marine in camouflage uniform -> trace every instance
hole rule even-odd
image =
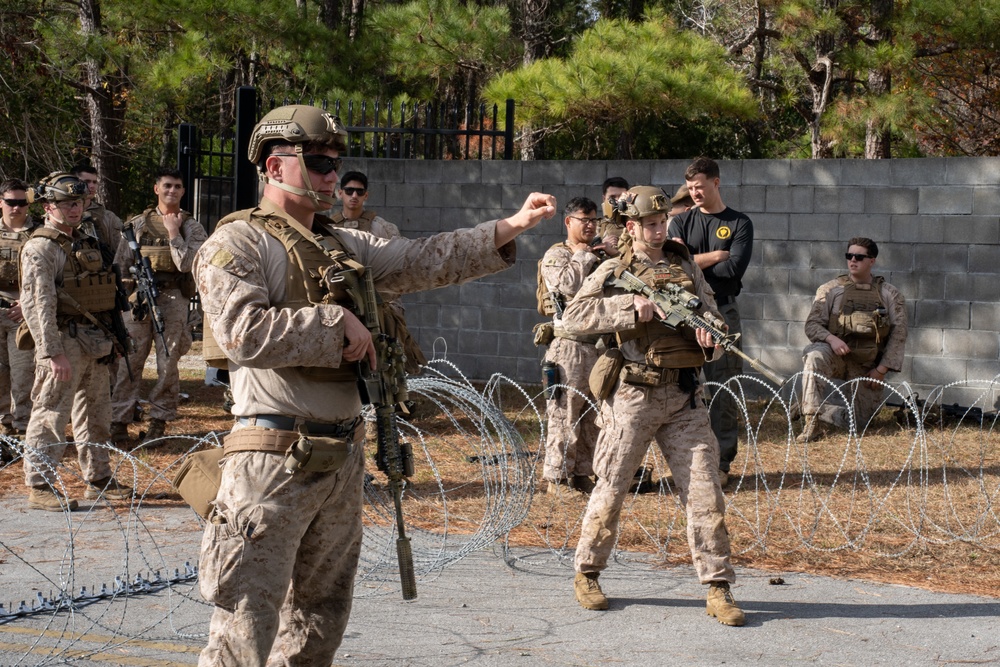
[[[807,442],[818,437],[817,420],[846,429],[849,425],[848,410],[840,394],[830,393],[831,386],[819,376],[847,381],[866,377],[871,380],[857,383],[844,392],[852,402],[855,424],[861,429],[872,418],[881,403],[884,390],[883,382],[889,371],[899,371],[902,367],[908,328],[904,297],[897,288],[871,273],[878,254],[878,245],[869,238],[855,237],[849,241],[846,255],[848,273],[819,287],[805,324],[805,333],[811,342],[803,351],[804,370],[801,409],[806,423],[797,441]]]
[[[2,220],[0,224],[0,424],[4,434],[21,435],[25,431],[31,411],[30,395],[34,373],[34,351],[17,349],[15,333],[23,320],[20,303],[19,262],[20,252],[36,225],[28,214],[28,184],[18,180],[8,180],[0,185]],[[4,453],[5,459],[8,453],[5,447]]]
[[[331,205],[339,151],[344,150],[346,133],[337,119],[314,107],[295,105],[269,111],[255,129],[248,154],[266,182],[260,207],[227,216],[202,248],[194,265],[208,325],[219,347],[229,359],[237,423],[226,440],[220,488],[203,538],[199,577],[202,595],[214,605],[209,638],[198,664],[249,667],[288,665],[329,665],[342,638],[351,608],[354,578],[361,548],[364,463],[361,430],[356,428],[361,410],[355,363],[366,357],[373,365],[375,350],[369,330],[344,305],[335,280],[319,280],[318,273],[333,277],[325,267],[352,263],[374,273],[377,289],[388,299],[410,291],[458,283],[507,268],[515,259],[514,236],[554,213],[553,198],[532,193],[520,211],[510,218],[419,240],[381,240],[360,232],[335,229],[315,213]],[[286,452],[266,444],[297,438],[298,432],[338,439],[342,451],[350,451],[343,463],[323,471],[285,471]],[[312,249],[324,244],[322,255]]]
[[[547,425],[543,478],[549,482],[548,492],[555,492],[562,486],[586,493],[593,490],[593,452],[599,431],[596,425],[596,411],[590,406],[594,399],[589,388],[590,372],[599,355],[595,345],[599,337],[593,334],[575,335],[565,331],[553,300],[558,300],[561,308],[574,297],[585,279],[599,264],[602,256],[617,255],[616,243],[607,242],[591,247],[599,222],[596,203],[583,197],[570,200],[564,211],[567,240],[551,247],[540,261],[540,276],[548,296],[541,306],[542,312],[553,317],[554,337],[546,352],[545,360],[558,368],[559,382],[577,391],[562,389],[546,401]]]
[[[602,185],[602,208],[603,218],[598,228],[598,234],[605,241],[616,246],[627,235],[620,217],[612,214],[614,209],[614,203],[620,195],[626,192],[629,187],[627,180],[621,177],[615,176],[606,179]]]
[[[21,306],[36,349],[35,383],[32,392],[33,408],[25,437],[24,469],[30,508],[57,511],[76,508],[76,501],[65,498],[53,487],[54,479],[50,471],[63,457],[65,427],[71,417],[82,477],[89,483],[84,497],[96,500],[103,491],[107,497],[121,498],[131,496],[131,488],[120,486],[112,476],[107,448],[87,443],[106,443],[109,439],[110,411],[110,389],[105,365],[113,354],[113,341],[107,326],[116,301],[113,276],[94,240],[78,230],[82,218],[84,185],[74,176],[56,171],[38,186],[45,200],[46,224],[35,231],[21,251]]]
[[[564,327],[574,333],[616,334],[625,363],[615,387],[602,406],[594,465],[597,481],[584,516],[575,557],[576,578],[574,584],[577,599],[586,609],[606,609],[609,603],[598,583],[616,542],[622,505],[650,441],[655,441],[671,471],[681,501],[686,509],[688,543],[700,582],[710,585],[706,611],[728,626],[746,622],[728,587],[736,578],[730,559],[730,542],[724,519],[725,503],[718,476],[718,447],[697,381],[699,365],[721,353],[706,330],[670,329],[657,320],[664,315],[646,298],[605,284],[615,272],[625,268],[656,289],[670,282],[680,285],[703,300],[703,316],[720,319],[708,284],[684,244],[666,240],[668,197],[658,188],[639,185],[618,200],[627,217],[626,228],[634,243],[620,258],[605,261],[586,280],[563,316]]]
[[[197,293],[191,272],[195,257],[207,237],[204,227],[188,212],[180,209],[180,202],[185,190],[181,173],[174,169],[163,169],[157,176],[154,188],[158,201],[156,206],[129,220],[143,255],[150,259],[159,294],[155,302],[162,314],[164,323],[163,341],[155,334],[152,315],[148,313],[140,320],[129,317],[126,324],[136,350],[128,356],[132,377],[124,363],[119,366],[113,397],[113,434],[117,440],[125,439],[127,426],[133,419],[139,399],[139,392],[144,364],[155,343],[157,379],[148,396],[148,417],[150,421],[145,440],[154,440],[164,435],[167,422],[177,419],[180,388],[178,365],[180,358],[190,350],[192,343],[191,327],[188,322],[190,299]],[[121,234],[115,259],[119,266],[128,267],[134,265],[134,254]]]

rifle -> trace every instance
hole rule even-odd
[[[745,354],[737,345],[740,334],[727,334],[723,322],[710,315],[701,316],[696,311],[702,307],[702,300],[676,284],[668,283],[662,290],[654,290],[633,274],[623,269],[618,276],[617,271],[610,274],[605,284],[643,295],[655,304],[666,314],[664,318],[657,319],[674,330],[684,323],[694,329],[701,328],[708,331],[717,345],[721,346],[727,353],[734,354],[746,360],[754,369],[779,386],[785,383],[785,379],[764,363]]]
[[[132,308],[133,320],[140,321],[146,318],[147,313],[151,315],[155,332],[159,337],[164,351],[164,355],[168,355],[167,345],[164,337],[165,325],[162,312],[155,300],[160,296],[149,258],[142,255],[140,247],[136,237],[133,223],[126,223],[123,228],[122,233],[133,255],[133,264],[129,267],[129,271],[136,283],[136,303]]]
[[[84,308],[79,302],[61,288],[57,293],[57,299],[71,308],[114,339],[116,350],[124,360],[131,381],[134,377],[128,359],[130,354],[134,349],[134,345],[121,316],[121,311],[116,309],[110,312],[110,325],[100,320],[92,313]],[[116,305],[118,300],[116,296]]]
[[[402,507],[402,493],[406,478],[414,474],[412,445],[400,441],[397,428],[396,407],[408,400],[405,365],[405,355],[400,341],[384,333],[379,311],[379,297],[375,289],[372,270],[364,270],[361,276],[358,270],[351,268],[325,278],[329,283],[343,282],[355,305],[355,313],[371,333],[376,352],[376,367],[371,369],[366,358],[359,363],[359,385],[362,401],[374,407],[377,433],[377,450],[376,461],[378,470],[386,474],[393,497],[398,538],[396,544],[403,600],[411,600],[417,597],[412,551],[410,540],[406,535]]]

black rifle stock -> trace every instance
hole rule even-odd
[[[355,313],[371,333],[376,352],[376,368],[371,368],[366,358],[359,363],[360,387],[363,402],[373,405],[375,411],[377,435],[377,468],[386,474],[393,497],[398,538],[396,544],[403,600],[411,600],[417,597],[414,566],[410,539],[406,536],[402,505],[402,493],[406,477],[413,476],[414,466],[411,444],[400,442],[397,428],[396,407],[408,399],[406,384],[405,356],[401,342],[384,333],[378,307],[379,301],[371,271],[366,269],[361,277],[353,268],[340,272],[329,281],[342,281],[355,304]]]
[[[619,276],[617,272],[610,274],[606,284],[615,286],[630,292],[641,294],[658,306],[666,315],[659,320],[668,327],[676,328],[685,323],[694,329],[701,328],[707,330],[711,335],[714,341],[728,353],[737,355],[747,361],[751,367],[779,386],[785,383],[784,378],[764,363],[745,354],[737,345],[739,334],[727,334],[724,328],[725,324],[714,317],[701,316],[696,311],[703,305],[699,297],[670,282],[662,290],[655,290],[627,270],[622,270]]]
[[[136,283],[137,300],[133,309],[133,318],[137,321],[144,319],[147,313],[151,316],[154,330],[159,337],[164,351],[164,355],[169,355],[164,335],[165,325],[162,313],[156,301],[159,297],[159,293],[154,274],[148,257],[143,256],[132,223],[126,223],[122,232],[133,255],[133,264],[129,267],[129,271]]]

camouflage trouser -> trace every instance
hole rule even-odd
[[[288,473],[284,467],[285,455],[254,452],[233,454],[224,461],[221,487],[215,504],[220,517],[211,518],[203,535],[199,573],[200,593],[215,606],[208,643],[200,656],[200,666],[262,667],[330,665],[344,633],[353,601],[353,584],[361,549],[362,527],[363,449],[359,444],[355,457],[336,473]]]
[[[802,415],[816,415],[820,420],[840,426],[848,423],[846,406],[840,396],[833,392],[834,386],[812,375],[819,374],[833,380],[849,380],[867,375],[874,365],[862,365],[835,354],[830,345],[824,342],[807,345],[803,352],[804,370],[801,403]],[[844,394],[852,402],[856,424],[862,429],[874,415],[882,401],[884,388],[880,385],[873,389],[867,387],[862,381],[851,387],[845,387]]]
[[[654,439],[670,469],[679,498],[686,509],[688,543],[699,579],[703,583],[714,581],[735,582],[735,574],[730,561],[730,542],[724,519],[725,505],[718,474],[718,447],[699,393],[695,408],[691,408],[690,396],[672,384],[651,388],[634,386],[620,382],[614,394],[602,405],[602,428],[595,453],[594,467],[598,480],[587,506],[575,558],[576,572],[593,573],[604,570],[617,538],[621,509],[636,470],[641,463],[650,441]]]
[[[180,389],[178,365],[179,359],[190,350],[192,342],[191,331],[188,322],[189,299],[183,297],[179,289],[166,289],[160,292],[157,303],[162,312],[165,326],[164,335],[166,342],[165,349],[154,331],[151,315],[141,322],[132,321],[130,317],[126,317],[126,327],[134,342],[136,351],[128,357],[133,377],[129,379],[128,370],[123,362],[119,365],[117,379],[113,395],[114,402],[112,416],[114,422],[131,423],[138,400],[143,366],[155,342],[157,373],[157,379],[149,395],[149,418],[170,421],[176,419]]]
[[[89,354],[77,339],[60,330],[64,351],[72,368],[72,378],[66,382],[58,382],[53,378],[49,359],[37,359],[32,397],[33,408],[25,436],[26,449],[24,459],[25,482],[28,487],[45,485],[48,467],[31,448],[38,449],[50,464],[61,461],[65,448],[65,428],[71,417],[74,428],[74,437],[83,478],[88,481],[97,481],[111,476],[108,449],[84,443],[107,443],[110,438],[110,407],[108,367],[96,360],[101,357]],[[105,354],[110,351],[111,341],[101,334],[94,337],[107,345],[102,350]],[[90,329],[81,326],[77,336],[84,336]]]
[[[587,400],[593,401],[588,384],[589,375],[599,356],[594,345],[556,337],[552,342],[545,356],[545,360],[555,362],[559,369],[560,383],[578,389],[583,395],[562,388],[557,398],[546,400],[546,411],[548,416],[543,477],[549,481],[571,478],[575,475],[589,476],[593,474],[593,453],[599,430],[596,425],[596,412]]]
[[[714,395],[710,412],[711,427],[719,443],[720,453],[720,469],[728,473],[732,462],[736,457],[738,449],[739,411],[735,398],[726,389],[717,389]],[[735,354],[725,354],[721,359],[704,364],[703,369],[705,380],[723,385],[732,378],[743,372],[743,360]],[[737,305],[733,302],[720,307],[720,311],[727,325],[729,333],[742,333],[740,314]],[[738,391],[734,386],[729,387],[739,395]],[[742,341],[737,344],[742,350]]]
[[[6,309],[0,309],[0,422],[21,430],[26,429],[31,410],[31,391],[34,380],[34,350],[18,350],[15,343],[15,334],[19,326],[6,316]]]

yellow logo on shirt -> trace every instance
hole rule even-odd
[[[732,232],[730,228],[725,226],[717,228],[716,234],[717,238],[723,240],[727,239],[731,236]]]

